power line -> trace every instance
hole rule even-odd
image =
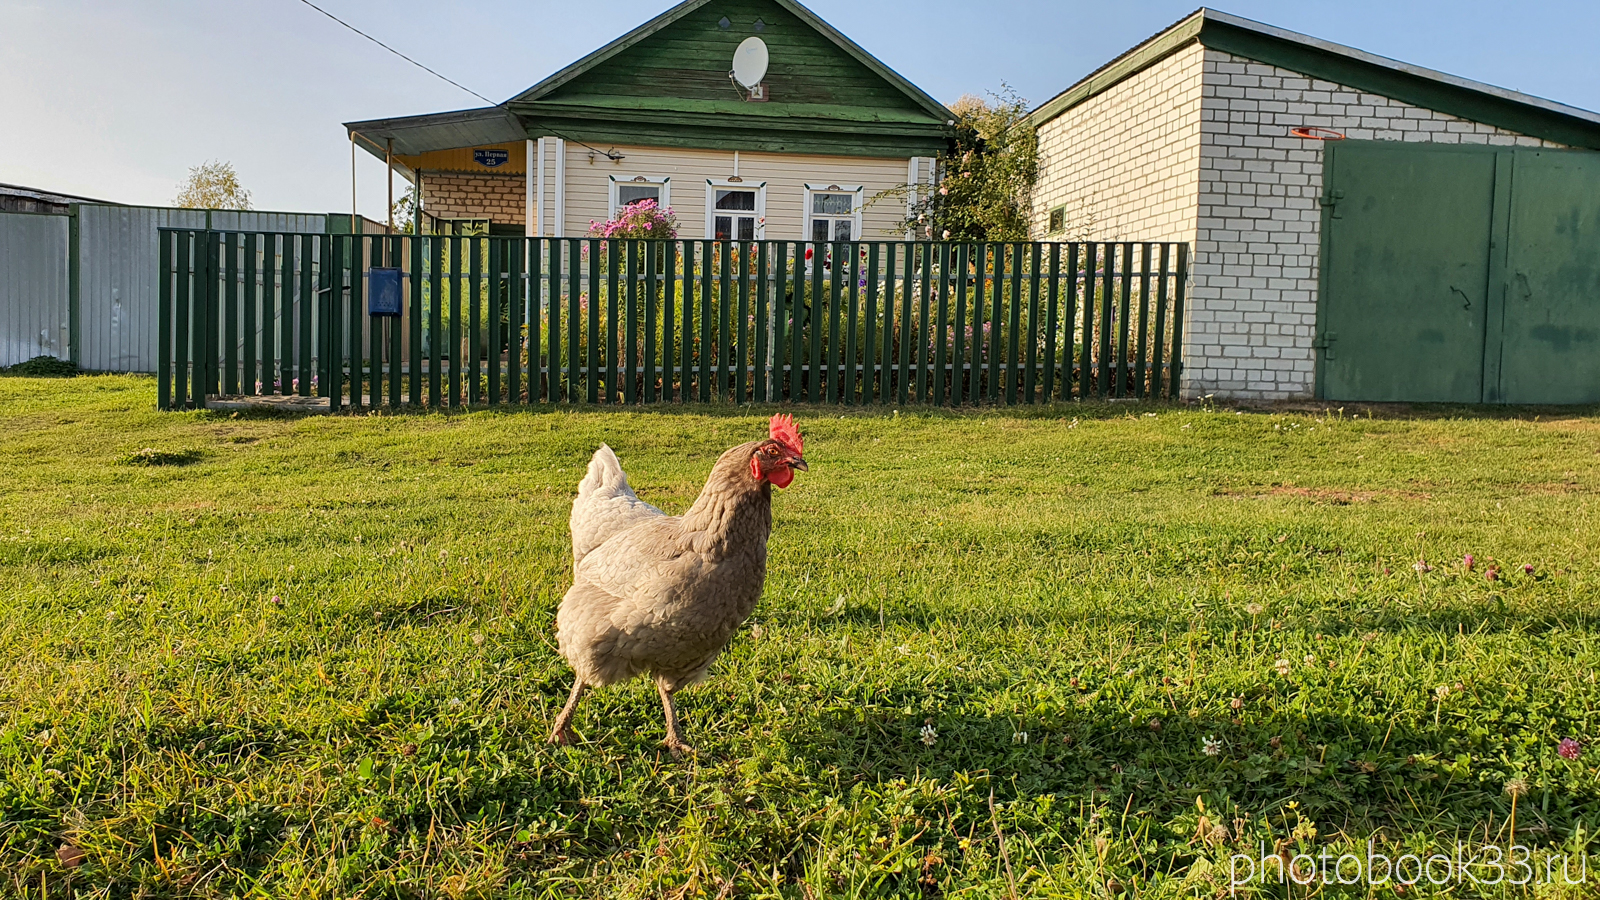
[[[402,59],[493,106],[499,107],[504,105],[491,100],[415,60],[323,9],[309,0],[299,0],[304,4],[326,16],[344,27],[374,43]]]
[[[505,104],[493,101],[402,53],[325,10],[309,0],[299,1],[353,32],[376,44],[389,52],[456,87],[497,108],[506,109]],[[581,141],[573,141],[593,152],[614,160],[620,160],[626,157],[614,149],[602,151]],[[552,130],[550,133],[565,140],[572,140]]]

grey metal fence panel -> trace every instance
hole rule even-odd
[[[156,368],[157,228],[162,227],[206,227],[205,211],[93,205],[79,205],[79,364],[88,370],[148,373]]]
[[[67,358],[69,334],[68,277],[69,216],[0,212],[0,365],[10,366],[41,355]]]
[[[323,232],[325,215],[272,212],[215,211],[82,204],[78,208],[80,236],[80,365],[89,370],[128,372],[155,372],[157,365],[157,270],[158,228],[165,227],[264,231]]]

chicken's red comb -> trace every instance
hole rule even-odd
[[[794,422],[792,415],[786,414],[772,416],[770,423],[770,438],[797,455],[803,455],[803,438]]]

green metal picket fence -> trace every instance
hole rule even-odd
[[[278,395],[326,398],[331,407],[452,407],[524,403],[797,402],[855,404],[1018,404],[1089,398],[1177,397],[1188,247],[1177,243],[742,242],[423,235],[340,235],[162,229],[160,235],[159,404],[164,410],[204,406],[208,397]],[[368,283],[377,267],[400,269],[402,308],[398,317],[368,315]]]

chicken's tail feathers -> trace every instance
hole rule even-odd
[[[627,478],[613,450],[606,444],[602,443],[593,456],[588,466],[586,474],[579,484],[578,492],[580,498],[586,498],[598,492],[603,496],[614,496],[619,493],[631,497],[635,496],[628,483]]]
[[[575,566],[589,552],[613,536],[646,519],[664,515],[661,510],[639,499],[630,486],[615,454],[608,445],[602,444],[592,458],[585,476],[580,483],[570,521]]]

